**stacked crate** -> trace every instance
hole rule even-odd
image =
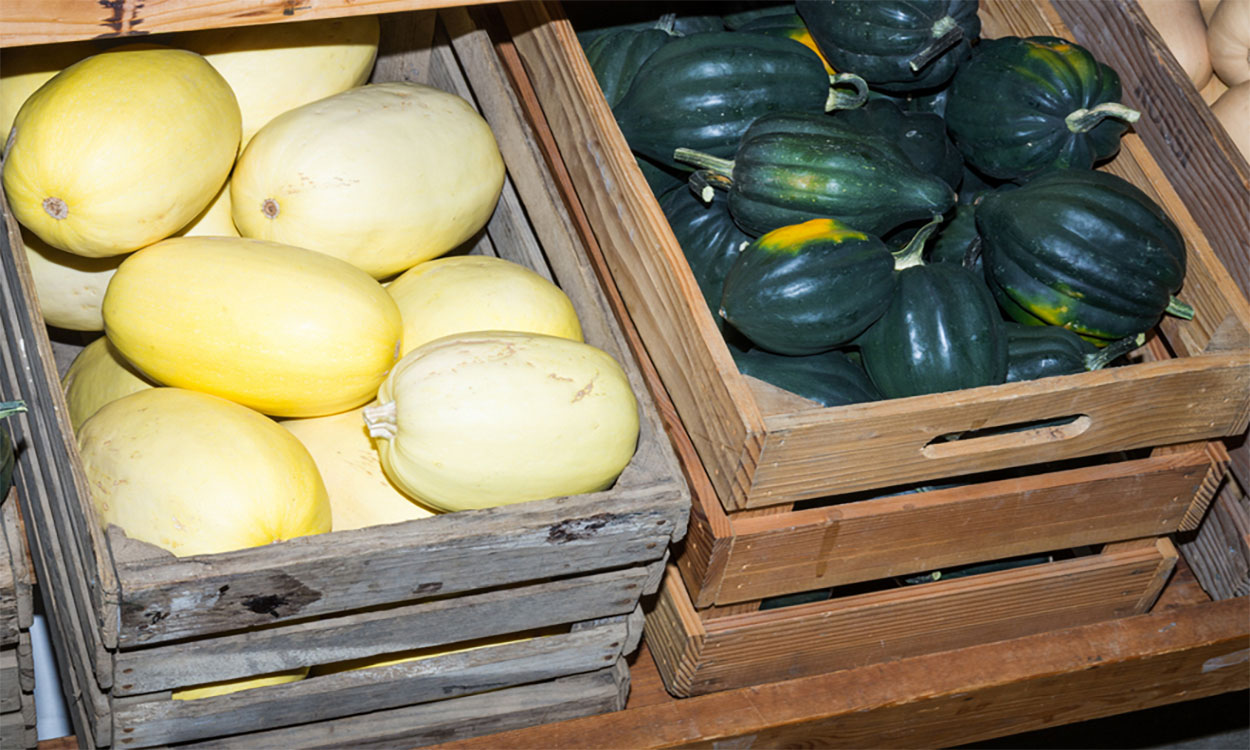
[[[34,748],[37,744],[34,684],[35,678],[31,634],[34,610],[32,571],[15,492],[11,490],[0,504],[0,748]]]
[[[587,342],[609,352],[624,366],[639,401],[641,432],[636,454],[614,486],[602,491],[292,540],[259,548],[182,559],[97,524],[57,376],[57,366],[12,215],[0,257],[0,312],[4,317],[5,396],[26,400],[31,411],[8,421],[24,450],[16,475],[70,710],[80,746],[132,748],[169,745],[275,747],[413,746],[618,709],[629,689],[627,662],[642,636],[641,597],[657,588],[671,543],[684,535],[690,494],[647,388],[607,303],[489,37],[465,8],[382,15],[382,41],[373,81],[412,80],[457,93],[476,106],[495,131],[509,174],[499,206],[472,251],[520,262],[557,283],[575,304]],[[314,676],[300,681],[189,701],[171,700],[174,688],[429,648],[444,653],[418,661]],[[453,653],[468,642],[493,645]],[[62,361],[78,347],[61,345]]]
[[[528,93],[552,132],[553,152],[567,171],[568,197],[584,214],[586,232],[617,288],[676,413],[669,423],[693,489],[692,524],[647,621],[647,640],[670,692],[691,695],[829,671],[1145,612],[1151,607],[1178,558],[1170,535],[1198,528],[1224,476],[1229,456],[1217,438],[1245,433],[1250,416],[1250,306],[1219,258],[1244,244],[1245,188],[1222,198],[1227,213],[1195,221],[1188,192],[1169,183],[1155,155],[1172,167],[1169,131],[1183,128],[1195,169],[1212,132],[1159,114],[1159,100],[1186,95],[1184,86],[1166,86],[1177,71],[1142,53],[1112,61],[1146,114],[1106,169],[1131,181],[1166,209],[1185,235],[1190,259],[1183,295],[1198,310],[1192,322],[1165,320],[1151,335],[1150,348],[1132,364],[1104,371],[829,409],[738,373],[669,226],[642,177],[559,4],[528,3],[501,7],[532,90]],[[1144,19],[1116,4],[982,0],[984,36],[1041,34],[1072,38],[1055,6],[1087,15],[1120,14],[1091,48],[1149,37],[1134,30]],[[918,485],[958,482],[958,486],[911,494],[895,494]],[[1035,426],[1066,417],[1061,427]]]

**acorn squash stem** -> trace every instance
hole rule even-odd
[[[732,185],[732,180],[728,177],[709,170],[697,170],[689,176],[687,183],[692,192],[696,194],[703,203],[709,203],[713,200],[715,189],[728,190]]]
[[[1078,109],[1069,114],[1065,119],[1066,126],[1071,132],[1078,133],[1086,132],[1092,129],[1107,117],[1114,117],[1130,123],[1135,122],[1140,116],[1140,112],[1116,102],[1106,102],[1091,108]]]
[[[918,72],[926,65],[963,39],[964,34],[962,29],[952,16],[945,16],[933,25],[934,39],[907,62],[909,67],[913,72]]]
[[[1192,320],[1195,314],[1194,310],[1191,306],[1175,297],[1171,296],[1165,313],[1187,320]]]
[[[912,266],[924,265],[923,254],[926,241],[936,230],[942,219],[942,215],[934,215],[930,222],[921,227],[903,248],[893,254],[895,261],[895,270],[899,271]]]
[[[1145,333],[1140,333],[1135,335],[1116,340],[1100,350],[1085,356],[1085,370],[1090,371],[1104,368],[1116,359],[1133,351],[1145,343]]]
[[[869,87],[862,77],[852,73],[830,74],[830,89],[828,99],[825,106],[826,111],[853,109],[859,108],[867,101],[869,93]],[[847,84],[855,89],[854,94],[839,91],[837,87]]]
[[[691,149],[678,147],[674,152],[673,158],[678,161],[690,164],[694,166],[728,178],[732,177],[734,164],[732,160],[725,159]]]
[[[23,401],[5,401],[0,403],[0,418],[27,411],[27,407]]]

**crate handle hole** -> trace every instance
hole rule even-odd
[[[934,438],[922,448],[922,454],[929,458],[940,459],[979,454],[993,451],[1025,448],[1074,438],[1086,432],[1093,423],[1089,415],[1079,414],[1064,417],[1044,419],[958,432],[947,433]]]

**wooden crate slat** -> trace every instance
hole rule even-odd
[[[490,693],[378,712],[341,720],[332,724],[322,723],[288,729],[254,733],[242,738],[228,738],[189,745],[197,750],[237,748],[240,742],[257,747],[296,747],[314,750],[318,748],[335,749],[343,747],[389,749],[397,746],[414,747],[616,710],[625,704],[623,694],[628,688],[628,671],[619,660],[616,665],[588,674],[563,677],[552,682],[508,688]]]
[[[642,696],[643,681],[658,680],[650,664],[640,663],[631,671],[635,689],[625,711],[443,744],[439,750],[582,750],[738,747],[824,747],[860,750],[865,747],[950,747],[1245,689],[1250,679],[1250,662],[1244,658],[1250,631],[1250,598],[1187,604],[1145,614],[845,670],[688,698],[673,698],[657,687]]]
[[[547,635],[523,642],[484,647],[472,651],[434,656],[418,661],[354,671],[312,676],[301,681],[222,696],[187,701],[153,700],[144,695],[116,703],[117,732],[137,747],[158,742],[173,743],[301,724],[310,714],[330,719],[399,707],[413,703],[448,699],[514,685],[536,683],[568,675],[592,672],[614,663],[621,655],[627,627],[623,617],[610,622],[558,635]]]
[[[1181,537],[1179,547],[1203,588],[1214,599],[1225,599],[1250,596],[1250,504],[1238,483],[1230,478],[1216,497],[1201,525],[1194,534]]]
[[[10,563],[10,557],[6,535],[0,531],[0,646],[8,646],[16,643],[18,631],[18,601],[13,569]],[[6,502],[6,507],[16,502],[10,493],[10,500]]]
[[[281,671],[302,666],[311,666],[530,630],[579,620],[629,613],[636,605],[649,571],[641,566],[599,574],[574,576],[552,582],[439,599],[422,604],[384,608],[336,618],[319,618],[275,628],[262,628],[197,640],[194,650],[182,644],[118,652],[113,695],[126,695]]]
[[[1203,449],[931,491],[752,518],[729,517],[732,530],[721,577],[701,580],[718,587],[694,598],[696,602],[726,604],[969,563],[1154,535],[1180,528],[1196,507],[1199,515],[1212,497],[1199,491],[1224,473]]]
[[[21,689],[16,643],[0,650],[0,713],[20,711],[21,707]]]
[[[663,631],[657,664],[669,690],[682,697],[825,672],[859,667],[875,662],[967,646],[980,642],[1014,638],[1057,628],[1142,613],[1153,602],[1176,561],[1176,551],[1165,539],[1146,547],[1124,549],[1086,557],[848,597],[813,604],[698,621],[678,574],[669,575],[661,596],[673,598],[671,603],[654,611],[648,620],[648,634]]]
[[[9,496],[0,507],[0,533],[5,537],[4,542],[8,548],[10,567],[16,604],[17,624],[19,629],[29,629],[33,623],[34,609],[34,579],[33,564],[26,536],[24,520],[21,516],[15,488],[11,488]]]
[[[387,527],[384,545],[370,529],[336,532],[332,539],[300,538],[279,545],[197,558],[162,557],[118,565],[127,587],[120,642],[127,647],[400,601],[459,593],[481,588],[485,579],[499,585],[622,566],[663,555],[678,505],[645,487],[592,496],[580,496],[576,504],[555,500],[513,505],[503,514],[496,509],[449,514]]]

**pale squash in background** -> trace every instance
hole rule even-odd
[[[173,236],[215,236],[238,237],[239,233],[233,223],[228,181],[221,188],[211,203],[189,224]]]
[[[1250,0],[1227,0],[1221,2],[1212,15],[1208,24],[1208,46],[1214,71],[1225,84],[1231,87],[1250,79]]]
[[[1230,136],[1234,144],[1246,159],[1250,162],[1250,79],[1231,87],[1220,96],[1211,106],[1212,111],[1222,124]]]
[[[105,331],[120,353],[143,373],[162,384],[209,392],[275,416],[321,416],[359,407],[371,401],[398,355],[402,328],[399,310],[384,288],[369,275],[329,255],[281,244],[241,238],[178,236],[145,248],[125,259],[110,282],[103,304]]]
[[[260,130],[240,156],[230,183],[234,222],[243,236],[304,247],[341,258],[377,278],[386,278],[451,250],[472,237],[490,218],[502,189],[505,168],[490,127],[468,102],[456,95],[412,82],[367,85],[281,114]]]
[[[83,423],[104,405],[135,392],[155,387],[154,383],[143,376],[118,353],[105,336],[100,336],[82,349],[74,359],[61,382],[65,395],[71,424],[76,432]]]
[[[141,45],[93,55],[61,71],[26,100],[16,117],[3,170],[3,185],[16,219],[53,247],[90,258],[126,254],[170,235],[185,226],[207,207],[225,181],[238,149],[240,117],[235,97],[228,84],[203,57],[188,51]]]
[[[376,16],[361,15],[342,18],[207,29],[174,34],[168,43],[201,54],[224,76],[236,94],[242,115],[242,146],[273,117],[302,105],[364,84],[370,76],[376,56],[380,31]]]
[[[305,667],[256,677],[241,678],[185,688],[172,689],[170,696],[171,700],[192,700],[223,695],[250,689],[293,682],[304,679],[309,673],[309,668]]]
[[[572,303],[561,289],[531,269],[508,260],[487,256],[469,255],[434,259],[418,264],[387,285],[387,290],[399,307],[404,327],[402,350],[404,354],[427,342],[449,334],[485,330],[506,330],[542,333],[578,341],[582,340],[581,326]]]
[[[1206,86],[1212,74],[1211,60],[1207,47],[1207,27],[1197,0],[1138,0],[1138,3],[1196,88],[1200,90]]]
[[[326,487],[332,509],[334,530],[356,529],[429,517],[435,513],[402,493],[385,475],[374,440],[370,437],[360,408],[338,414],[322,417],[283,420],[279,423],[301,441],[316,462]]]
[[[176,388],[155,388],[139,391],[106,404],[83,423],[76,437],[100,526],[117,525],[130,537],[155,545],[179,557],[239,550],[331,530],[331,512],[325,489],[313,459],[299,441],[270,418],[217,396]]]
[[[21,234],[28,262],[35,285],[40,309],[46,324],[68,330],[83,331],[102,331],[104,326],[101,310],[103,297],[109,281],[126,256],[88,258],[52,248],[24,227]]]

